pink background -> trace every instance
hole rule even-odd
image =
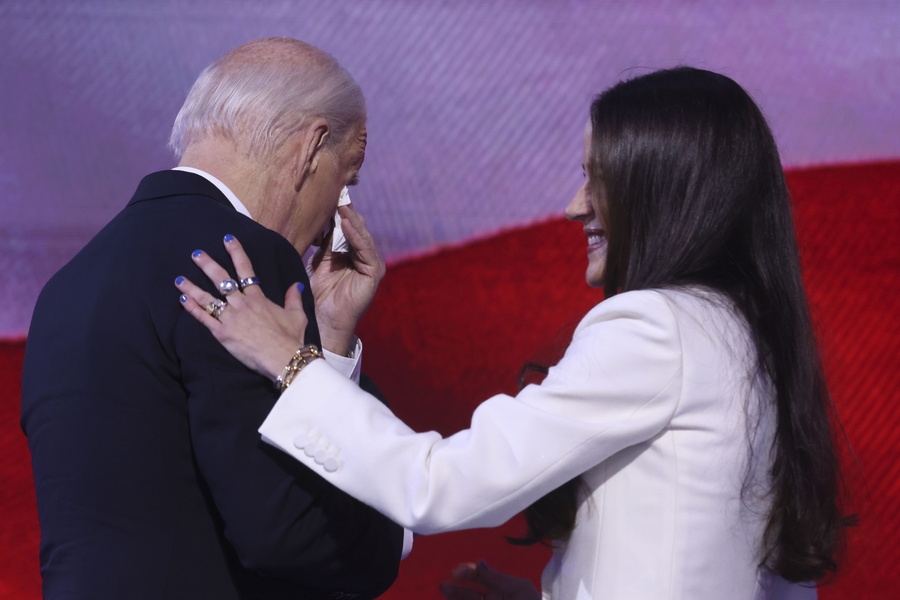
[[[259,37],[281,35],[302,38],[334,54],[359,80],[368,98],[370,147],[360,186],[352,193],[389,261],[559,214],[579,184],[581,134],[590,98],[622,77],[684,63],[721,71],[737,79],[756,97],[771,120],[788,167],[900,157],[900,10],[896,1],[848,0],[793,1],[647,0],[620,2],[505,0],[417,1],[413,0],[321,1],[256,0],[0,0],[0,274],[0,337],[25,334],[35,298],[43,283],[124,205],[143,174],[174,165],[165,145],[172,121],[191,83],[204,66],[237,44]]]

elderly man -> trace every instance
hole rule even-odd
[[[396,576],[403,543],[403,530],[367,507],[334,489],[301,465],[261,442],[256,431],[278,396],[270,380],[239,365],[172,297],[169,282],[179,273],[199,273],[189,259],[194,248],[207,248],[223,264],[228,264],[221,240],[237,235],[257,266],[255,276],[223,287],[258,285],[269,297],[281,300],[294,282],[304,283],[303,305],[311,321],[305,337],[334,352],[325,357],[357,379],[359,350],[351,334],[359,314],[342,314],[334,293],[315,324],[315,308],[300,255],[331,221],[342,187],[355,182],[365,154],[365,108],[359,85],[329,56],[298,40],[275,38],[245,43],[206,69],[195,83],[174,125],[171,145],[183,157],[178,168],[145,176],[129,204],[44,288],[33,314],[23,373],[22,423],[32,454],[42,536],[40,553],[45,598],[125,599],[372,598],[386,590]],[[380,274],[349,260],[321,275],[324,288],[373,290]]]

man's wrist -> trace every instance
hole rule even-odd
[[[320,327],[320,332],[323,348],[334,354],[350,358],[356,346],[357,339],[353,332],[348,333],[338,332],[323,332]]]

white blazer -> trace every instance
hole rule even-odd
[[[755,356],[743,321],[724,298],[701,290],[625,292],[601,303],[584,316],[563,359],[549,373],[542,385],[529,385],[515,397],[500,394],[485,401],[474,412],[470,428],[445,438],[434,432],[415,433],[380,403],[321,361],[314,361],[295,378],[260,428],[264,439],[309,466],[330,482],[415,532],[424,534],[500,525],[548,492],[580,474],[586,484],[572,538],[556,550],[543,575],[544,597],[556,600],[636,600],[815,599],[815,589],[789,584],[758,566],[760,540],[765,523],[767,476],[774,423],[770,388],[755,376]]]

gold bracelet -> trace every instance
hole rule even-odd
[[[282,372],[277,378],[275,382],[276,389],[281,393],[288,387],[295,377],[304,367],[315,359],[324,358],[323,355],[315,345],[309,344],[301,347],[296,351],[291,359],[284,368]]]

